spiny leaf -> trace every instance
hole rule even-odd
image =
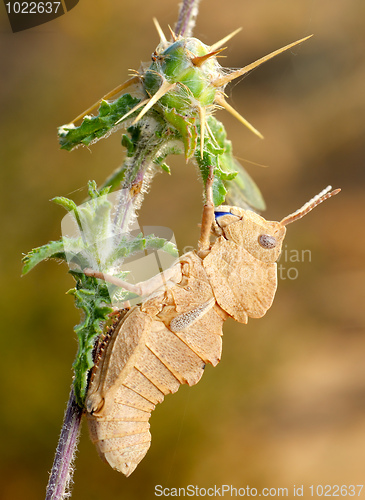
[[[110,103],[106,101],[102,101],[99,108],[99,114],[94,117],[86,116],[80,126],[76,127],[73,125],[66,125],[59,127],[58,135],[61,148],[70,151],[81,144],[85,145],[89,145],[92,141],[96,141],[106,135],[107,133],[117,129],[119,124],[115,126],[116,122],[119,120],[137,104],[140,102],[140,99],[132,97],[130,94],[125,94],[116,100]]]
[[[39,263],[44,260],[52,258],[57,259],[66,260],[64,249],[63,241],[62,239],[57,241],[52,241],[40,247],[31,250],[28,254],[23,257],[22,261],[24,264],[22,271],[22,274],[25,275]]]
[[[73,365],[75,373],[74,384],[76,400],[81,407],[83,407],[86,393],[89,370],[93,367],[92,353],[96,339],[102,332],[102,325],[108,319],[108,315],[112,312],[112,308],[107,305],[110,301],[108,290],[106,284],[95,279],[84,275],[83,273],[72,273],[77,282],[76,288],[67,292],[75,297],[75,302],[77,307],[83,310],[84,316],[82,320],[74,329],[79,341],[79,346],[77,355]]]

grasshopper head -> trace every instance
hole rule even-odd
[[[237,207],[223,206],[215,208],[215,223],[213,229],[215,236],[223,236],[229,241],[231,241],[244,248],[253,256],[259,260],[268,263],[272,263],[276,261],[280,254],[286,231],[286,225],[299,219],[308,213],[316,206],[327,199],[339,193],[340,189],[331,191],[332,187],[329,186],[296,211],[286,217],[279,222],[271,221],[267,221],[262,217],[254,212]]]
[[[281,251],[282,243],[286,232],[286,228],[278,222],[270,221],[266,221],[264,218],[252,211],[236,207],[220,206],[215,211],[216,222],[215,235],[221,234],[228,240],[244,248],[253,256],[259,260],[269,263],[277,260]]]

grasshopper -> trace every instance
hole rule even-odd
[[[185,254],[168,270],[147,281],[134,285],[86,268],[84,273],[110,282],[147,298],[139,305],[120,312],[118,318],[96,350],[95,365],[92,371],[86,399],[86,409],[91,439],[95,443],[100,456],[114,468],[128,476],[132,473],[147,452],[150,445],[149,418],[156,404],[162,402],[166,394],[176,392],[182,383],[193,385],[200,380],[207,362],[216,367],[221,358],[223,322],[230,317],[245,325],[249,318],[261,318],[271,306],[277,287],[277,261],[288,224],[301,218],[322,202],[338,193],[329,186],[299,209],[278,222],[266,220],[255,212],[236,207],[224,206],[214,208],[212,191],[213,175],[212,168],[206,184],[206,202],[204,206],[198,250]],[[210,242],[211,232],[216,239]]]

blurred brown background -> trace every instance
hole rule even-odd
[[[152,417],[152,449],[130,478],[125,478],[100,461],[83,425],[77,460],[73,500],[154,498],[154,485],[169,487],[231,485],[238,487],[288,487],[290,494],[294,485],[329,484],[363,484],[365,455],[364,209],[365,3],[359,0],[254,0],[203,0],[194,35],[210,45],[241,25],[244,30],[231,41],[222,63],[233,68],[242,66],[287,43],[314,32],[312,40],[275,59],[228,88],[230,102],[266,136],[263,142],[222,111],[217,115],[225,124],[235,152],[260,186],[269,207],[264,216],[276,220],[293,211],[328,184],[343,188],[342,193],[287,230],[286,250],[311,250],[312,262],[281,263],[298,270],[297,280],[281,280],[273,307],[262,320],[251,320],[247,326],[228,321],[225,325],[223,359],[216,369],[208,367],[202,381],[193,388],[183,387],[158,407]],[[58,195],[73,197],[78,204],[84,200],[87,179],[102,181],[123,159],[119,133],[91,147],[70,153],[58,149],[55,127],[67,122],[127,77],[128,68],[138,68],[141,61],[148,61],[158,41],[151,17],[156,16],[165,30],[177,20],[177,5],[170,0],[139,2],[83,0],[72,11],[51,23],[13,35],[2,7],[1,28],[1,228],[2,336],[1,377],[2,383],[0,497],[5,500],[43,499],[71,382],[71,365],[77,349],[73,327],[80,319],[71,297],[64,294],[74,284],[65,267],[52,262],[44,263],[21,279],[21,253],[59,237],[63,210],[47,200]],[[166,225],[174,230],[179,248],[196,244],[201,210],[201,189],[194,166],[172,158],[172,176],[163,173],[156,178],[140,214],[142,225]],[[262,169],[244,160],[270,166]]]

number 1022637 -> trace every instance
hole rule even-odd
[[[348,496],[353,497],[360,497],[364,485],[323,485],[317,484],[319,485],[313,485],[309,486],[310,493],[312,497],[344,497]]]
[[[50,1],[46,2],[9,2],[5,4],[7,9],[8,14],[53,14],[57,13],[61,5],[61,2],[53,2]]]

